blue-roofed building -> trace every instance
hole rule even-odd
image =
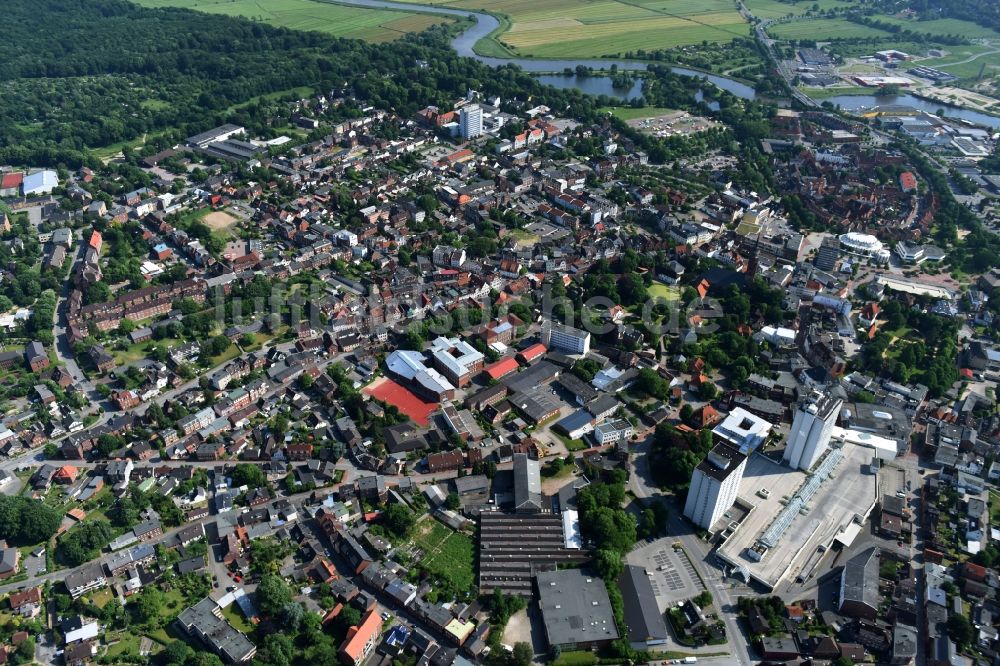
[[[555,427],[572,439],[578,439],[594,430],[595,420],[594,416],[587,410],[582,408],[565,417],[556,423]]]
[[[24,196],[28,196],[51,193],[58,185],[58,176],[56,172],[51,170],[45,170],[30,174],[24,177],[22,187]]]

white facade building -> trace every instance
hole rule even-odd
[[[541,342],[549,350],[556,349],[572,354],[588,354],[590,347],[590,333],[555,322],[547,321],[542,324],[541,337]]]
[[[483,132],[483,113],[482,108],[478,105],[474,104],[462,108],[459,112],[459,117],[460,133],[463,138],[470,139],[480,136]]]
[[[630,437],[633,433],[633,427],[626,419],[616,419],[615,420],[603,423],[597,426],[594,430],[594,437],[597,442],[602,445],[619,441]]]
[[[735,502],[746,464],[746,456],[728,444],[720,443],[714,447],[694,471],[684,511],[684,515],[697,525],[707,530],[715,524]]]
[[[885,248],[884,244],[873,235],[854,232],[850,232],[840,235],[838,238],[841,248],[847,252],[855,255],[869,258],[882,263],[889,261],[890,251]]]
[[[783,458],[790,467],[807,471],[811,469],[827,450],[830,442],[842,402],[839,398],[813,393],[807,401],[800,405],[796,411],[789,435]]]
[[[723,422],[714,428],[713,434],[735,446],[742,453],[746,455],[756,449],[766,440],[774,426],[769,422],[755,415],[740,407],[735,407]]]

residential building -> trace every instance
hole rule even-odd
[[[615,419],[596,426],[594,430],[594,438],[598,444],[603,445],[629,439],[634,430],[630,422],[625,419]]]
[[[718,440],[726,441],[746,455],[750,454],[766,440],[774,426],[769,422],[740,407],[735,407],[720,424],[713,429],[713,433]]]
[[[711,529],[715,524],[735,502],[746,464],[746,456],[731,445],[723,442],[716,445],[694,471],[685,505],[684,515],[697,525],[707,530]]]
[[[483,110],[478,104],[471,104],[459,110],[459,127],[462,138],[467,139],[472,139],[482,135],[483,131]]]
[[[358,626],[350,627],[344,641],[341,645],[338,653],[342,662],[348,666],[359,666],[365,661],[379,641],[382,627],[382,623],[377,606],[367,612]]]
[[[177,619],[178,624],[188,636],[199,640],[219,656],[226,664],[241,664],[248,663],[256,653],[256,646],[241,632],[228,623],[222,616],[222,609],[209,596],[181,612]]]
[[[869,548],[846,561],[841,577],[839,595],[839,613],[850,617],[874,620],[882,597],[879,591],[879,558],[876,548]]]
[[[790,467],[807,471],[811,469],[827,450],[843,401],[837,398],[815,392],[797,408],[789,434],[783,458]]]
[[[590,349],[590,333],[554,321],[546,321],[542,323],[541,336],[541,344],[550,350],[560,350],[572,354],[587,354]]]

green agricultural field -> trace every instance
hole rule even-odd
[[[178,7],[211,13],[242,17],[276,26],[299,30],[318,31],[341,37],[356,38],[374,42],[392,41],[407,33],[423,31],[433,25],[450,22],[447,18],[423,14],[414,14],[391,10],[380,10],[339,5],[317,0],[134,0],[137,4],[151,8]]]
[[[823,41],[842,39],[881,39],[892,36],[891,33],[851,22],[845,19],[834,18],[832,19],[806,19],[777,24],[768,28],[768,34],[772,37],[782,39],[801,39]]]
[[[749,27],[739,14],[733,0],[593,0],[586,2],[570,0],[413,0],[425,4],[487,11],[509,20],[509,26],[492,40],[484,40],[476,47],[481,53],[504,53],[526,57],[559,58],[618,56],[630,51],[662,49],[707,42],[727,42],[736,37],[749,36]]]
[[[803,15],[812,11],[815,5],[819,11],[826,11],[830,9],[839,9],[852,6],[854,3],[841,0],[819,0],[815,1],[803,0],[796,2],[782,2],[778,0],[745,0],[745,4],[748,10],[755,16],[762,19],[771,18],[781,18],[791,15]]]
[[[971,78],[979,75],[981,69],[985,63],[984,76],[990,76],[1000,73],[1000,41],[994,46],[978,45],[946,46],[947,55],[939,58],[921,59],[918,64],[943,70],[960,78]]]
[[[973,22],[956,19],[940,19],[925,21],[907,19],[890,16],[873,16],[877,21],[898,25],[913,32],[937,36],[954,35],[969,39],[1000,39],[1000,33],[988,27],[980,26]]]

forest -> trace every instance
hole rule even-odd
[[[448,106],[471,88],[515,102],[543,103],[587,121],[598,118],[599,109],[621,101],[545,86],[513,64],[496,69],[459,56],[450,48],[448,28],[436,27],[393,43],[391,48],[317,33],[288,30],[238,18],[171,8],[146,9],[121,0],[11,0],[5,3],[5,39],[0,44],[0,88],[6,103],[0,107],[0,163],[73,167],[95,163],[94,148],[125,146],[140,139],[154,145],[205,130],[226,121],[265,131],[270,100],[301,95],[304,88],[359,98],[407,117],[426,105]],[[744,102],[694,78],[676,76],[665,67],[653,66],[646,84],[646,101],[712,116],[708,104],[718,101],[723,119],[738,118],[737,141],[757,135],[769,112],[763,106]],[[663,162],[683,153],[683,148],[642,135],[616,120],[610,121],[649,151],[652,162]],[[705,98],[695,98],[701,88]]]

